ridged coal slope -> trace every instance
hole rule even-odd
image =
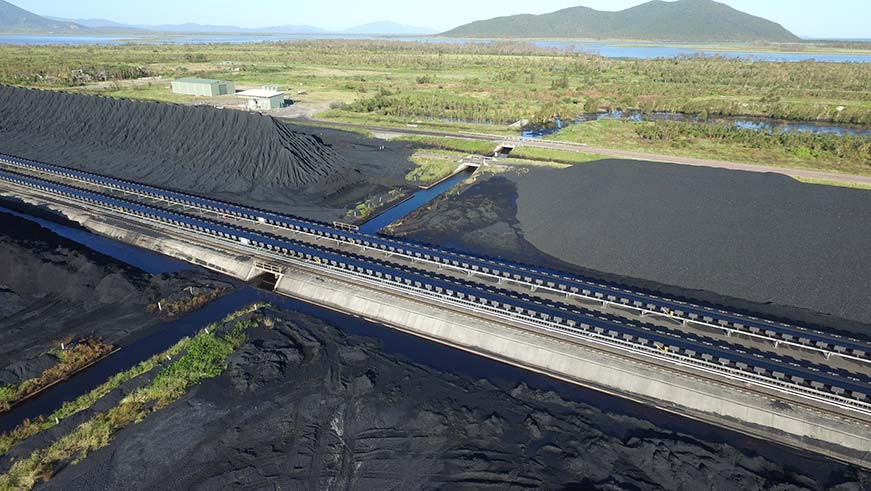
[[[208,273],[188,271],[159,275],[151,275],[111,257],[103,255],[25,219],[0,211],[0,386],[17,383],[36,376],[57,363],[57,359],[49,351],[63,339],[99,338],[110,344],[123,344],[124,339],[149,331],[162,323],[161,317],[149,313],[146,307],[162,298],[169,298],[190,287],[205,291],[234,287],[232,283]],[[17,206],[7,201],[0,201],[0,207]]]
[[[0,86],[0,151],[35,159],[70,165],[82,169],[173,188],[185,188],[202,192],[246,192],[255,187],[299,190],[315,184],[328,184],[338,179],[344,166],[337,154],[318,137],[294,131],[273,118],[259,114],[205,107],[192,107],[165,103],[134,101]]]

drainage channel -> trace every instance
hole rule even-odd
[[[386,227],[408,215],[414,211],[430,202],[467,178],[475,172],[476,168],[466,168],[443,180],[437,184],[426,189],[421,189],[416,192],[409,198],[388,209],[382,213],[370,219],[359,227],[360,232],[371,234],[375,234]]]

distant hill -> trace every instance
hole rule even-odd
[[[456,28],[441,35],[455,37],[532,38],[581,38],[674,41],[744,42],[761,41],[781,42],[800,41],[798,37],[777,23],[741,12],[727,5],[710,0],[680,0],[672,2],[655,0],[618,12],[599,11],[585,7],[574,7],[543,15],[515,15],[474,22]]]
[[[425,28],[405,25],[390,21],[381,21],[353,27],[342,32],[348,34],[359,34],[404,35],[426,35],[437,34],[436,30]]]
[[[5,1],[0,0],[0,32],[15,33],[68,33],[74,31],[85,31],[91,34],[156,32],[179,34],[324,34],[332,31],[306,25],[288,25],[248,28],[231,25],[208,25],[193,23],[154,25],[131,25],[105,19],[72,19],[56,17],[42,17],[27,11]],[[354,27],[335,34],[425,35],[436,34],[435,30],[404,25],[389,21],[382,21]]]
[[[88,28],[76,23],[64,21],[58,21],[39,16],[3,0],[0,0],[0,32],[11,33],[29,33],[38,32],[43,33],[47,32],[66,33],[73,32],[88,31]]]
[[[105,19],[73,19],[49,16],[44,16],[44,18],[61,22],[78,24],[85,27],[92,28],[133,28],[131,27],[120,23]]]
[[[155,25],[129,25],[105,19],[70,19],[55,17],[46,17],[53,20],[68,22],[72,22],[104,32],[121,31],[128,31],[176,33],[209,34],[251,34],[264,33],[287,34],[303,34],[324,33],[325,31],[316,27],[303,25],[288,25],[257,28],[245,28],[229,25],[206,25],[194,23]]]
[[[325,30],[317,27],[306,25],[285,25],[281,26],[268,27],[258,30],[261,32],[287,34],[315,34],[328,32]]]

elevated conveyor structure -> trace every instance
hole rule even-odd
[[[262,264],[282,264],[299,265],[346,278],[357,283],[399,292],[456,309],[520,324],[528,328],[573,338],[579,341],[601,345],[630,356],[668,363],[701,373],[756,385],[794,397],[846,411],[864,419],[871,417],[871,379],[864,373],[836,369],[806,360],[799,360],[733,345],[724,341],[681,332],[658,325],[626,320],[610,314],[603,314],[534,296],[500,289],[498,285],[488,285],[451,278],[392,261],[389,256],[377,259],[306,243],[235,225],[229,225],[175,211],[147,205],[15,172],[0,171],[0,180],[7,185],[38,192],[76,202],[137,221],[197,237],[233,250],[245,250],[259,258]],[[259,223],[273,217],[248,214],[247,218]],[[459,267],[468,268],[469,256],[463,256]],[[490,264],[489,260],[481,259],[481,264]],[[358,235],[347,239],[362,240]],[[310,231],[312,222],[305,222]]]
[[[776,347],[782,345],[821,353],[827,357],[835,356],[871,365],[871,344],[855,339],[802,326],[794,325],[729,311],[713,306],[667,298],[579,276],[528,265],[470,255],[394,238],[362,233],[348,228],[178,192],[58,166],[0,154],[0,166],[64,178],[202,211],[226,218],[260,223],[282,229],[345,243],[380,252],[391,257],[404,258],[412,262],[424,262],[464,272],[468,274],[523,286],[532,291],[548,292],[632,310],[644,315],[653,315],[703,327],[716,329],[727,334],[738,334],[770,342]]]

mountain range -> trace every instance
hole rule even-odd
[[[79,24],[73,22],[52,20],[39,16],[5,1],[0,0],[0,30],[13,33],[24,32],[49,32],[66,33],[78,31],[87,30],[87,28]]]
[[[579,38],[719,42],[747,42],[760,41],[783,42],[800,41],[798,37],[777,23],[739,11],[727,5],[710,0],[679,0],[671,2],[655,0],[617,12],[600,11],[585,7],[573,7],[542,15],[514,15],[473,22],[445,32],[442,36],[488,38]]]
[[[431,29],[405,25],[389,21],[376,22],[353,27],[342,31],[330,31],[309,25],[287,25],[256,28],[245,28],[229,25],[206,25],[194,23],[155,25],[128,25],[104,19],[70,19],[54,17],[46,17],[52,20],[78,24],[82,26],[96,30],[128,30],[175,33],[230,34],[247,34],[262,33],[289,34],[317,34],[332,33],[337,34],[424,35],[432,35],[438,31]]]
[[[756,41],[789,42],[801,39],[777,23],[739,11],[727,5],[710,0],[683,0],[671,1],[654,0],[619,12],[600,11],[585,7],[573,7],[542,15],[521,14],[468,23],[440,35],[451,37],[494,38],[578,38],[668,41],[751,42]],[[246,28],[229,25],[205,25],[193,23],[158,25],[131,25],[104,19],[71,19],[39,16],[18,7],[4,0],[0,0],[0,32],[13,33],[103,34],[116,33],[140,34],[155,33],[242,34],[336,34],[359,35],[429,35],[437,32],[429,29],[404,25],[389,21],[373,22],[341,31],[330,31],[307,25],[286,25],[256,28]]]
[[[75,19],[37,15],[14,5],[4,0],[0,0],[0,32],[11,33],[53,33],[62,34],[79,33],[83,34],[130,33],[145,33],[149,32],[207,34],[312,34],[401,35],[429,35],[437,33],[437,30],[405,25],[390,21],[382,21],[357,26],[341,31],[331,31],[307,25],[287,25],[252,28],[246,28],[229,25],[208,25],[193,23],[157,25],[126,24],[106,19]]]

